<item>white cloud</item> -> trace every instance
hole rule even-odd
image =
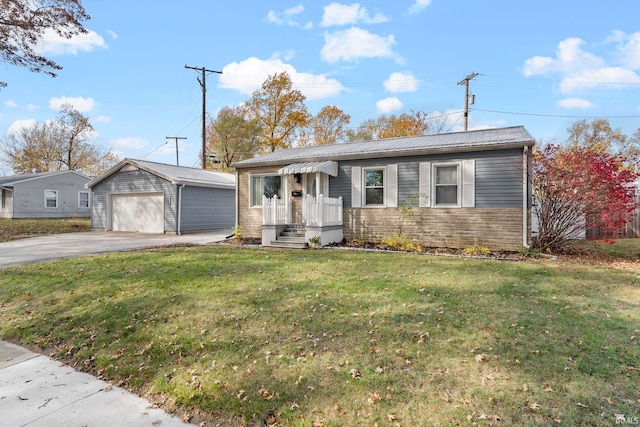
[[[34,127],[37,123],[35,119],[31,118],[32,119],[22,119],[14,121],[9,127],[7,133],[7,135],[15,134],[19,132],[23,129],[26,129]]]
[[[118,39],[119,36],[118,35],[115,31],[109,30],[108,29],[107,34],[109,34],[112,38],[113,40]]]
[[[37,53],[54,55],[65,54],[71,54],[76,55],[81,52],[90,52],[97,48],[101,48],[105,49],[109,47],[105,42],[102,36],[93,31],[89,31],[85,34],[80,34],[68,39],[60,36],[51,30],[46,30],[41,41],[34,49]]]
[[[579,38],[568,38],[557,45],[556,58],[536,56],[526,60],[523,70],[524,77],[530,77],[536,75],[543,75],[557,72],[570,73],[585,69],[591,69],[604,66],[604,61],[600,58],[588,52],[583,51],[581,46],[585,45],[585,41]]]
[[[277,58],[264,60],[252,57],[240,62],[234,62],[225,66],[219,80],[219,87],[236,90],[243,94],[248,95],[260,87],[267,78],[281,72],[287,72],[292,80],[293,88],[301,91],[309,100],[325,98],[337,95],[346,88],[337,80],[328,78],[326,76],[299,72],[290,64],[285,63]]]
[[[386,114],[401,110],[403,106],[402,102],[396,97],[390,97],[377,101],[376,104],[377,110],[379,114]]]
[[[26,107],[28,111],[34,111],[38,109],[39,107],[38,105],[34,104],[27,104]]]
[[[569,38],[559,42],[555,58],[542,56],[536,56],[526,60],[522,72],[525,77],[539,75],[548,76],[554,74],[561,74],[560,89],[562,93],[569,93],[584,89],[604,88],[613,89],[623,89],[627,84],[640,84],[640,76],[631,69],[640,67],[640,32],[629,37],[619,32],[614,32],[612,36],[608,37],[606,42],[619,42],[623,43],[619,48],[619,55],[623,66],[608,66],[602,58],[584,50],[585,42],[578,38]],[[625,39],[629,41],[624,44]]]
[[[111,122],[111,117],[102,115],[101,116],[97,116],[94,120],[95,122],[100,123],[106,123]]]
[[[11,100],[8,100],[4,103],[6,107],[13,108],[17,108],[18,106],[19,105],[15,102]]]
[[[630,84],[640,84],[640,76],[633,71],[625,68],[617,67],[606,67],[592,70],[586,70],[566,76],[561,82],[560,87],[562,93],[569,93],[577,90],[584,89],[604,88],[611,89],[621,89]]]
[[[61,97],[57,98],[51,98],[49,102],[50,109],[59,110],[65,104],[70,104],[78,111],[82,113],[91,111],[94,106],[94,101],[92,98],[76,97]]]
[[[302,14],[305,9],[303,3],[285,10],[281,13],[271,10],[267,13],[266,21],[278,25],[287,25],[297,27],[301,27],[305,29],[313,28],[313,23],[309,22],[303,25],[294,18],[298,15]]]
[[[384,87],[387,92],[395,93],[410,92],[415,92],[418,88],[420,81],[413,76],[413,74],[409,73],[396,72],[391,74],[388,79],[384,83]]]
[[[374,16],[370,16],[366,8],[357,3],[347,5],[334,2],[324,7],[324,12],[320,27],[341,26],[359,23],[372,24],[383,23],[389,20],[385,15],[378,13]]]
[[[640,32],[637,32],[628,36],[620,31],[620,35],[622,43],[618,50],[621,57],[621,61],[623,65],[632,69],[640,69]]]
[[[109,145],[117,149],[135,150],[139,150],[145,148],[149,145],[149,140],[144,138],[134,137],[125,137],[121,138],[116,138],[109,140]]]
[[[425,9],[431,4],[432,0],[416,0],[416,2],[411,6],[409,10],[409,14],[415,14],[419,13]]]
[[[325,33],[325,43],[321,50],[321,60],[331,63],[341,60],[346,61],[355,61],[361,58],[394,57],[400,63],[400,58],[393,52],[392,47],[396,42],[394,36],[390,35],[386,37],[379,36],[357,27],[353,27],[347,30],[339,31],[332,33]]]
[[[579,98],[567,98],[558,101],[558,105],[562,108],[569,109],[585,109],[593,107],[593,103],[585,99]]]

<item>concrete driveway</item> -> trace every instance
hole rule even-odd
[[[181,235],[169,234],[162,235],[154,234],[130,233],[96,231],[77,233],[69,233],[31,238],[0,243],[0,269],[9,267],[88,255],[131,250],[178,244],[205,245],[218,242],[233,234],[232,229],[222,229],[210,232],[185,234]]]

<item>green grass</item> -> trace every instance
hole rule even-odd
[[[72,232],[87,231],[91,231],[91,218],[85,218],[47,219],[10,219],[0,218],[0,242],[4,242],[13,240],[39,236]]]
[[[615,268],[603,263],[557,262],[505,262],[419,255],[335,250],[287,251],[218,246],[141,251],[0,270],[0,338],[30,346],[145,396],[193,420],[234,425],[259,425],[263,420],[289,426],[396,425],[615,425],[616,414],[640,418],[640,277],[636,268]]]

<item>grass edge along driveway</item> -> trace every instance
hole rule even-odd
[[[292,251],[214,246],[138,251],[14,268],[0,272],[0,337],[35,348],[145,396],[192,421],[228,425],[292,425],[299,426],[366,425],[548,425],[612,425],[618,420],[640,418],[639,371],[640,288],[638,270],[572,262],[505,262],[419,255],[330,250]]]

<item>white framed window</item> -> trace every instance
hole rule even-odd
[[[249,185],[249,207],[262,207],[262,197],[272,198],[277,195],[281,199],[284,197],[286,184],[283,176],[272,174],[268,175],[251,175]]]
[[[460,167],[459,163],[433,164],[433,183],[434,187],[432,193],[434,197],[433,206],[456,207],[460,205],[460,184],[461,180],[460,173]]]
[[[385,166],[362,167],[354,165],[351,169],[351,181],[352,186],[351,199],[351,206],[355,208],[365,207],[384,208],[397,207],[398,179],[398,164],[389,164]]]
[[[58,192],[55,190],[45,190],[44,193],[44,204],[45,208],[57,208],[58,206]]]
[[[424,162],[419,164],[419,191],[420,195],[419,204],[420,207],[438,207],[442,208],[471,207],[475,207],[475,160],[460,160],[462,161],[440,162]]]
[[[80,191],[78,194],[78,208],[90,208],[90,192],[86,191]]]
[[[364,197],[363,202],[363,206],[384,206],[385,198],[385,167],[380,168],[363,168]]]

